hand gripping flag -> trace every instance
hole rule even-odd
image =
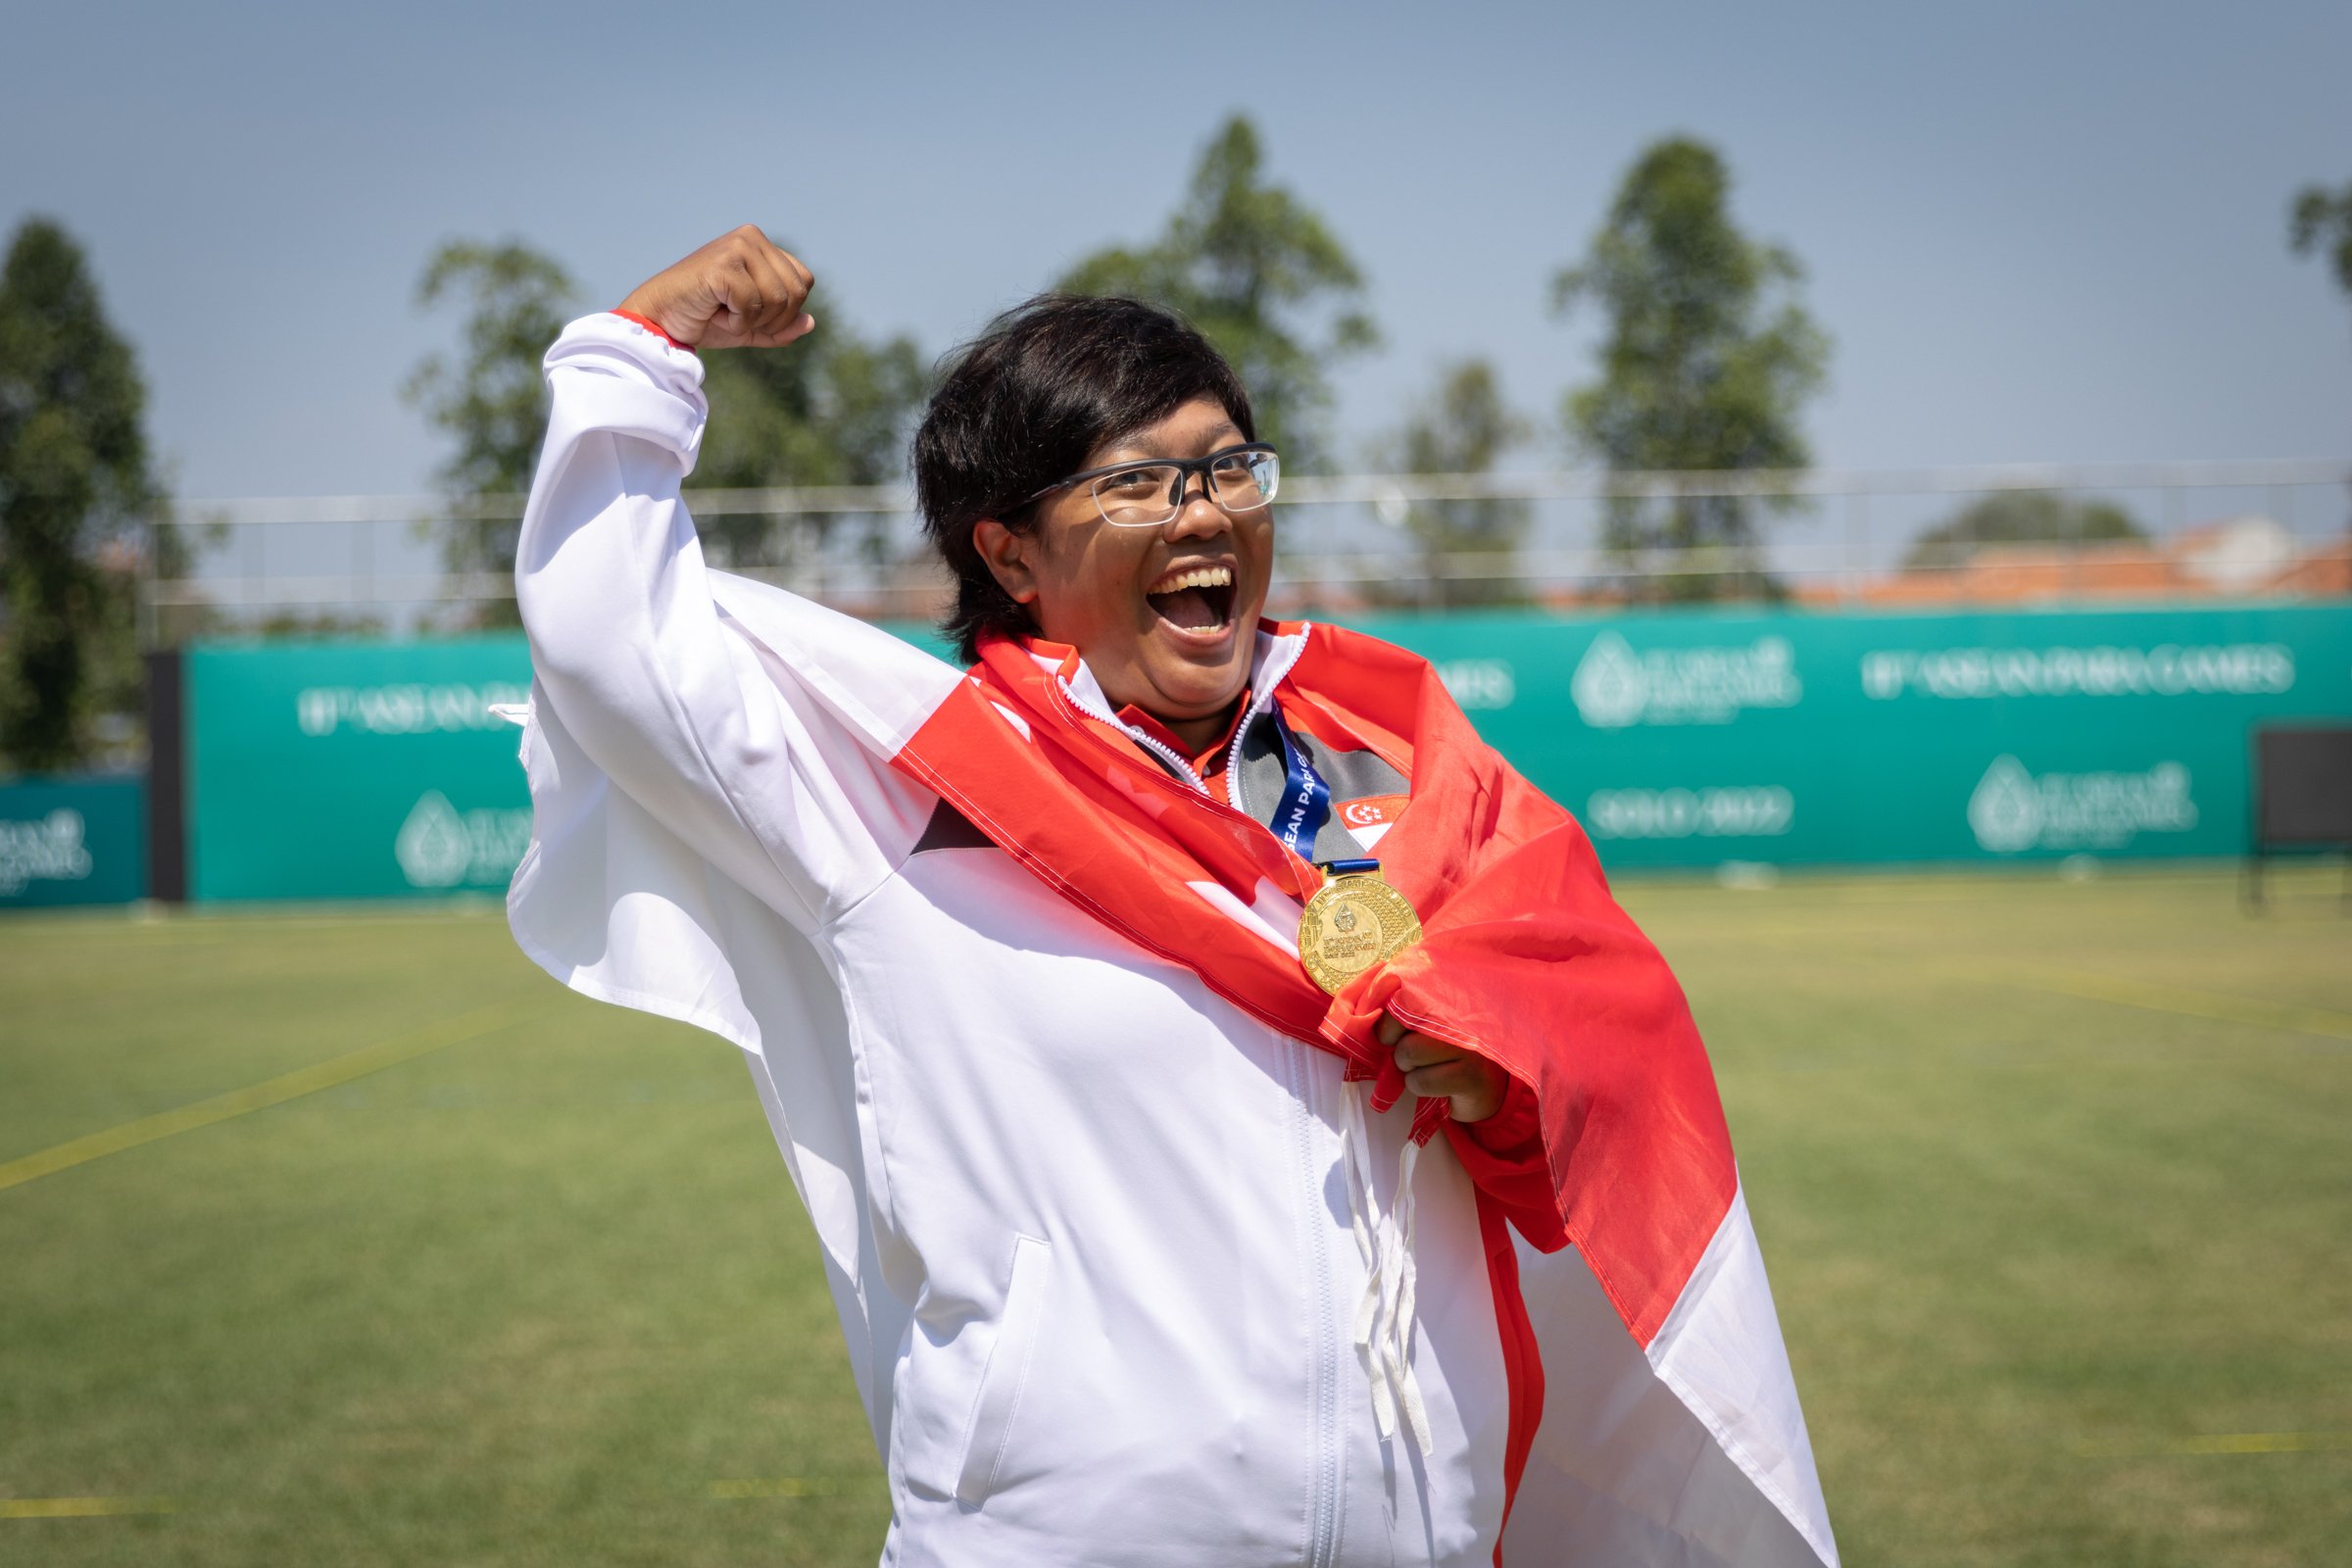
[[[1269,627],[1303,643],[1273,694],[1288,724],[1336,748],[1369,750],[1409,779],[1409,803],[1379,844],[1382,872],[1419,910],[1424,940],[1328,998],[1304,973],[1295,951],[1298,908],[1320,875],[1256,822],[1170,775],[1073,693],[1078,656],[1054,645],[987,642],[979,664],[941,701],[893,759],[1060,895],[1152,953],[1195,969],[1212,989],[1276,1029],[1343,1055],[1381,1110],[1400,1097],[1403,1081],[1372,1031],[1383,1013],[1499,1064],[1513,1083],[1502,1116],[1526,1124],[1528,1138],[1507,1157],[1447,1119],[1444,1101],[1416,1107],[1415,1139],[1446,1132],[1477,1184],[1513,1398],[1507,1479],[1515,1494],[1498,1557],[1508,1563],[1836,1564],[1836,1550],[1708,1059],[1683,994],[1663,959],[1613,900],[1582,828],[1484,744],[1425,661],[1373,639],[1322,625]]]

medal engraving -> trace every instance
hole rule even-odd
[[[1331,876],[1307,902],[1302,911],[1298,941],[1300,960],[1310,977],[1327,993],[1336,994],[1353,978],[1417,942],[1423,931],[1410,903],[1374,871]]]

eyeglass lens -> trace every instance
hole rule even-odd
[[[1122,471],[1094,480],[1093,493],[1105,520],[1120,526],[1154,526],[1164,524],[1176,515],[1182,504],[1178,485],[1190,478],[1177,465],[1155,465]],[[1273,453],[1235,453],[1218,460],[1208,469],[1209,495],[1228,513],[1250,512],[1266,506],[1273,497],[1278,483],[1279,464]]]

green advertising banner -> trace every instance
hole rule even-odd
[[[194,900],[373,898],[503,891],[529,841],[530,804],[517,757],[520,730],[492,708],[527,702],[530,676],[528,649],[519,634],[397,644],[271,644],[192,648],[183,661],[188,732],[189,895]]]
[[[1519,612],[1350,618],[1431,659],[1490,741],[1582,818],[1610,868],[2013,860],[2076,856],[2228,856],[2247,846],[2250,728],[2265,721],[2352,721],[2352,607],[2247,607],[1944,614],[1656,612],[1572,619]],[[529,839],[529,810],[513,726],[491,710],[527,700],[528,653],[519,635],[433,643],[211,646],[188,654],[191,896],[202,899],[423,896],[503,889]],[[938,649],[919,627],[900,631]]]
[[[1579,813],[1610,867],[1942,861],[2094,856],[2239,855],[2248,845],[2250,729],[2265,720],[2352,720],[2352,608],[2282,607],[1937,614],[1659,613],[1572,620],[1516,614],[1362,620],[1363,627],[1432,658],[1488,739],[1542,787]]]
[[[131,776],[20,780],[0,785],[0,909],[132,902],[146,896],[147,874],[145,780]]]

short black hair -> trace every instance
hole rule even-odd
[[[1230,365],[1199,331],[1168,311],[1133,299],[1042,294],[998,317],[981,335],[956,353],[926,409],[911,449],[916,497],[927,533],[956,578],[956,600],[942,628],[967,662],[977,661],[980,636],[992,630],[1015,637],[1036,631],[1030,615],[997,581],[972,541],[973,524],[990,516],[1022,533],[1035,524],[1038,507],[1024,504],[1035,492],[1079,469],[1098,447],[1154,423],[1196,398],[1210,397],[1223,407],[1248,441],[1255,436],[1248,395]]]

